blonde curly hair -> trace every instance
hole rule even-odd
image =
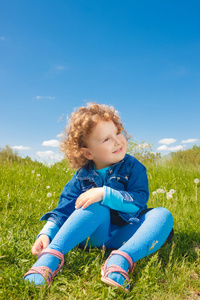
[[[82,154],[81,147],[87,147],[87,138],[91,133],[96,124],[100,121],[113,121],[119,131],[124,133],[126,138],[128,139],[127,134],[118,115],[116,111],[112,106],[108,106],[103,104],[92,103],[88,103],[87,106],[80,107],[79,109],[71,114],[68,124],[64,130],[64,134],[61,141],[61,152],[63,152],[68,160],[72,169],[76,169],[80,168],[85,165],[89,161]]]

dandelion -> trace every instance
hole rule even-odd
[[[174,189],[170,189],[169,193],[170,192],[172,194],[176,193],[175,192],[175,190]]]
[[[170,191],[166,193],[167,200],[174,198],[173,197],[173,191],[171,189]],[[172,192],[171,193],[171,191],[172,191]]]
[[[35,172],[35,170],[32,170],[32,174],[36,173]]]
[[[154,196],[158,193],[155,191],[153,191],[152,194]]]
[[[157,193],[162,193],[162,189],[157,189]]]
[[[52,193],[48,193],[47,196],[48,197],[52,197]]]
[[[40,176],[40,174],[37,174],[38,179]]]
[[[167,200],[172,199],[172,197],[173,197],[171,193],[167,193]]]
[[[46,189],[50,189],[50,186],[46,186]]]
[[[160,192],[162,193],[165,193],[165,190],[163,189],[162,188]]]

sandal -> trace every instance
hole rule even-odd
[[[130,256],[124,252],[116,250],[113,250],[110,255],[105,262],[105,263],[101,270],[101,276],[102,274],[101,281],[102,281],[108,285],[111,286],[116,286],[123,289],[127,292],[131,289],[130,288],[129,286],[125,288],[118,283],[111,279],[107,277],[110,273],[115,272],[119,273],[129,282],[130,279],[129,278],[128,274],[125,270],[120,267],[116,265],[111,265],[108,267],[107,268],[107,263],[111,256],[117,254],[122,256],[128,261],[129,265],[129,267],[128,272],[132,273],[134,268],[135,264],[134,265]]]
[[[27,275],[34,274],[39,274],[43,276],[47,283],[47,285],[50,285],[53,280],[54,277],[62,267],[64,263],[64,255],[60,252],[56,250],[52,249],[44,249],[38,256],[38,260],[42,255],[46,254],[50,254],[56,257],[61,261],[57,268],[53,273],[51,269],[45,266],[41,266],[33,267],[24,275],[24,279]]]

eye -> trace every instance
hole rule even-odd
[[[111,139],[109,137],[104,140],[103,139],[103,143],[109,141]]]

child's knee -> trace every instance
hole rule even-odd
[[[103,213],[101,212],[106,213],[110,213],[110,211],[109,207],[103,205],[99,202],[97,202],[92,204],[85,209],[87,209],[94,212],[95,213]]]
[[[157,213],[158,213],[158,214],[160,218],[160,219],[164,220],[168,223],[172,225],[170,226],[173,226],[173,217],[170,211],[167,209],[163,207],[158,207],[154,209],[154,212]]]

